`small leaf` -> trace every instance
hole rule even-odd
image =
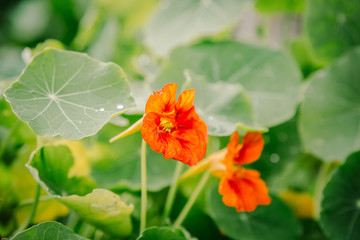
[[[47,192],[72,209],[85,220],[93,224],[104,231],[115,236],[126,236],[130,234],[132,230],[132,225],[130,216],[133,211],[134,206],[128,206],[120,200],[119,196],[105,189],[93,189],[95,185],[90,177],[70,177],[71,169],[73,169],[74,163],[72,152],[63,144],[58,146],[44,146],[33,153],[31,159],[26,165],[35,179]]]
[[[164,0],[159,2],[159,9],[158,9],[146,30],[145,35],[145,40],[149,47],[157,53],[165,56],[174,47],[188,42],[193,39],[202,35],[209,35],[217,33],[232,23],[235,23],[244,7],[250,0],[200,0],[202,1],[184,0],[179,1],[173,0]]]
[[[144,231],[140,237],[136,240],[188,240],[184,237],[179,235],[167,227],[153,227],[155,228],[150,228]]]
[[[208,199],[208,206],[210,215],[218,226],[225,234],[233,239],[243,240],[242,239],[252,240],[261,239],[266,240],[289,239],[298,239],[301,231],[299,223],[297,222],[289,208],[276,197],[272,196],[272,201],[270,205],[266,206],[258,206],[254,212],[237,212],[235,208],[225,206],[216,186],[209,192]]]
[[[124,73],[121,68],[112,63],[103,63],[91,58],[85,54],[48,48],[34,58],[26,68],[19,78],[5,93],[6,100],[9,101],[15,114],[22,120],[29,123],[29,125],[36,134],[42,136],[54,136],[59,134],[67,138],[76,140],[88,136],[95,134],[113,115],[119,114],[134,107],[135,103],[131,95],[130,89]]]
[[[57,222],[45,222],[34,226],[16,235],[12,240],[27,240],[31,239],[42,240],[65,239],[78,240],[85,240],[87,239],[83,237],[74,233],[71,229]]]
[[[358,179],[360,170],[360,151],[351,155],[342,166],[338,168],[326,186],[323,193],[323,200],[321,204],[320,222],[329,239],[336,240],[360,239],[360,216],[359,218],[360,210],[360,183]]]
[[[152,85],[153,89],[161,89],[164,84],[170,81],[182,86],[185,80],[184,73],[186,69],[194,74],[202,76],[206,79],[206,84],[210,83],[225,82],[227,87],[232,86],[236,89],[240,85],[244,88],[245,92],[249,97],[255,114],[255,124],[265,127],[270,127],[283,122],[289,119],[294,115],[298,99],[301,76],[298,68],[294,61],[288,55],[283,52],[257,47],[236,42],[222,42],[218,43],[203,43],[188,47],[182,47],[173,51],[168,62],[156,78]],[[229,102],[229,107],[234,111],[240,112],[244,110],[236,105],[238,100]],[[207,96],[205,92],[201,92],[201,88],[196,90],[195,101],[202,101],[198,96]],[[218,92],[217,95],[226,95],[226,92]],[[230,121],[225,114],[223,121]],[[229,118],[235,117],[232,113]],[[204,84],[204,87],[209,88],[208,86]]]
[[[353,47],[360,44],[359,30],[360,28],[360,1],[350,1],[334,0],[330,1],[324,0],[319,0],[315,1],[307,1],[308,5],[306,8],[307,11],[305,15],[306,29],[313,49],[316,55],[322,60],[326,62],[329,62],[341,55]]]
[[[31,159],[27,165],[31,173],[35,179],[49,194],[57,196],[64,196],[74,194],[84,195],[90,192],[95,186],[91,178],[85,177],[69,177],[69,172],[74,164],[74,160],[71,151],[66,146],[60,145],[58,146],[46,146],[41,148],[32,154]]]
[[[85,196],[80,196],[74,195],[66,197],[63,197],[59,200],[66,205],[71,208],[81,217],[85,220],[93,224],[97,227],[101,229],[114,236],[122,237],[127,236],[132,232],[132,228],[131,215],[134,209],[134,205],[127,205],[121,200],[119,196],[108,190],[104,189],[94,189],[93,192]]]
[[[360,68],[357,66],[360,61],[360,48],[356,48],[339,59],[326,69],[320,71],[311,77],[310,81],[305,94],[305,98],[302,104],[300,113],[299,127],[303,143],[306,150],[327,161],[342,161],[351,153],[360,149],[360,132],[358,131],[360,122],[360,83],[359,79],[360,73]]]

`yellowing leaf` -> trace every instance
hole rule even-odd
[[[294,211],[295,215],[299,218],[314,218],[314,207],[313,198],[310,194],[306,193],[301,193],[289,190],[288,190],[281,193],[280,196],[284,202],[285,201]]]

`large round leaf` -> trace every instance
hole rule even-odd
[[[207,82],[204,76],[194,74],[190,71],[185,71],[185,75],[188,81],[185,84],[187,88],[192,88],[196,89],[196,94],[194,103],[196,107],[196,110],[199,115],[206,123],[208,127],[208,133],[217,136],[231,135],[233,131],[237,128],[244,130],[255,129],[263,129],[257,125],[256,127],[254,112],[249,98],[242,86],[239,84],[233,83],[219,82],[211,83]]]
[[[189,70],[195,74],[203,76],[207,82],[203,84],[205,90],[208,83],[225,82],[236,89],[238,84],[242,85],[250,99],[255,113],[255,119],[256,123],[266,127],[273,126],[285,121],[293,116],[297,102],[301,76],[299,70],[293,60],[286,54],[282,52],[235,42],[224,42],[220,43],[204,43],[188,47],[179,48],[173,51],[169,61],[165,66],[153,84],[153,89],[160,89],[166,82],[177,82],[181,87],[185,80],[184,71]],[[230,101],[229,106],[235,112],[240,112],[244,109],[238,106],[236,102]],[[202,87],[196,90],[195,101],[201,101],[198,96],[206,96],[206,93],[202,92]],[[218,95],[226,95],[225,89],[219,89]],[[219,107],[215,111],[222,111]],[[223,116],[223,121],[228,116]],[[233,116],[233,112],[229,117]]]
[[[321,223],[323,228],[331,240],[340,240],[360,239],[360,183],[358,179],[360,171],[360,152],[357,152],[349,157],[345,163],[340,167],[335,172],[325,188],[323,194],[323,200],[321,206]]]
[[[244,240],[256,240],[260,239],[265,240],[270,240],[285,239],[289,240],[298,238],[300,234],[300,226],[294,217],[290,209],[276,197],[272,196],[272,201],[270,205],[266,206],[258,206],[254,212],[237,212],[235,208],[225,206],[216,186],[209,192],[208,199],[208,206],[210,214],[218,226],[225,234],[233,239]]]
[[[319,58],[325,61],[330,61],[339,56],[352,47],[360,44],[359,30],[360,28],[360,1],[325,0],[319,0],[315,1],[309,0],[307,2],[306,27],[309,37],[311,43],[315,53]]]
[[[95,134],[113,115],[121,113],[134,107],[134,101],[131,95],[130,89],[124,73],[121,68],[112,63],[103,63],[91,58],[84,54],[73,52],[53,49],[49,48],[33,58],[19,78],[5,93],[7,101],[9,101],[14,112],[21,120],[28,122],[33,131],[38,135],[45,136],[54,136],[59,134],[70,139],[78,139]]]
[[[64,239],[81,240],[85,240],[87,239],[75,233],[69,228],[57,222],[45,222],[34,226],[16,235],[12,240],[27,240],[31,239],[42,240]]]
[[[244,9],[244,5],[251,1],[247,0],[183,0],[179,1],[173,0],[162,0],[159,4],[159,9],[158,9],[146,30],[145,39],[146,43],[158,54],[167,54],[173,47],[186,43],[200,35],[210,35],[219,32],[228,25],[235,22],[240,16],[239,14]]]
[[[301,109],[300,120],[300,131],[305,148],[312,153],[322,158],[327,161],[332,161],[334,160],[343,161],[350,153],[360,149],[360,134],[359,130],[360,118],[360,69],[358,64],[360,61],[360,48],[357,48],[341,58],[328,68],[317,73],[310,80]]]

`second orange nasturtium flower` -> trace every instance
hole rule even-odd
[[[224,162],[226,169],[223,174],[219,186],[219,192],[223,197],[223,201],[226,206],[236,207],[237,211],[254,211],[258,204],[266,205],[271,202],[265,182],[260,177],[260,173],[255,170],[244,169],[241,165],[251,163],[255,161],[260,157],[264,144],[262,134],[254,132],[247,133],[244,137],[242,144],[239,144],[239,136],[236,130],[232,135],[229,143],[227,147],[227,153]]]
[[[173,158],[191,166],[194,165],[205,156],[208,138],[207,133],[207,127],[204,121],[200,119],[193,105],[195,89],[187,90],[181,93],[176,102],[176,94],[177,84],[167,84],[160,90],[153,93],[149,98],[146,104],[145,111],[141,131],[143,137],[153,150],[164,154],[164,159],[169,159]]]

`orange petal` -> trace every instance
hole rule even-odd
[[[253,162],[257,160],[260,156],[263,149],[264,143],[263,138],[261,133],[255,132],[249,132],[244,136],[243,140],[242,147],[235,156],[233,161],[239,165],[248,164]]]
[[[146,114],[152,112],[159,113],[157,114],[171,113],[175,110],[175,106],[176,94],[177,84],[175,83],[171,83],[173,84],[167,84],[160,90],[156,91],[151,95],[150,96],[146,104],[145,111]]]
[[[144,116],[141,132],[143,139],[148,143],[152,150],[162,153],[164,153],[167,147],[167,143],[158,131],[158,127],[160,123],[161,115],[151,112]]]
[[[257,171],[253,170],[249,170],[239,169],[231,176],[224,175],[220,182],[219,187],[219,192],[223,197],[223,201],[225,205],[232,207],[236,207],[237,211],[246,211],[250,212],[255,210],[258,205],[265,205],[270,204],[271,200],[268,194],[268,190],[264,181],[259,177],[260,175]]]
[[[195,90],[194,89],[190,89],[190,90],[183,91],[180,95],[175,106],[176,106],[176,110],[180,112],[184,112],[190,110],[193,106]]]

